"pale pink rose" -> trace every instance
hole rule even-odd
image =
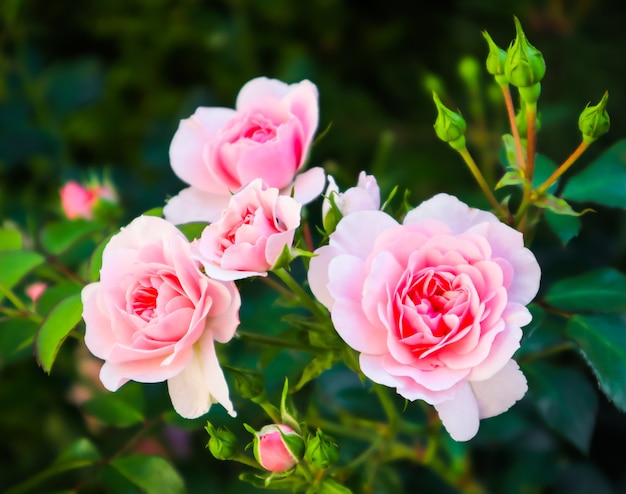
[[[61,188],[60,192],[62,209],[65,215],[68,219],[74,219],[79,218],[92,219],[94,207],[100,199],[114,201],[116,196],[111,187],[97,184],[85,187],[77,182],[69,181]]]
[[[295,231],[300,224],[301,205],[291,197],[280,194],[278,189],[265,186],[259,178],[231,197],[228,206],[217,221],[205,228],[200,238],[193,243],[194,255],[203,266],[206,274],[215,279],[232,280],[253,276],[263,276],[273,268],[285,248],[291,247]]]
[[[82,290],[83,314],[86,325],[85,344],[94,355],[105,361],[100,371],[100,379],[107,389],[114,391],[129,380],[149,383],[167,380],[169,393],[175,410],[183,417],[193,418],[203,415],[215,401],[222,404],[231,415],[235,415],[224,375],[218,362],[214,342],[226,343],[231,339],[239,323],[240,296],[234,283],[217,281],[205,276],[191,257],[191,247],[184,235],[168,221],[157,217],[141,216],[113,236],[104,250],[99,282],[89,284]]]
[[[278,80],[260,77],[247,82],[239,91],[235,109],[216,107],[201,107],[189,118],[181,121],[170,145],[170,163],[177,176],[191,186],[169,200],[164,210],[165,218],[177,224],[193,221],[213,222],[219,218],[222,209],[226,207],[230,196],[255,179],[260,178],[268,186],[280,189],[288,196],[294,190],[294,198],[303,204],[312,200],[321,193],[326,180],[322,168],[314,168],[298,175],[304,165],[318,124],[319,113],[317,87],[308,80],[289,85]]]
[[[341,193],[333,177],[329,175],[328,180],[329,184],[326,190],[324,200],[322,204],[322,215],[324,226],[332,226],[339,218],[336,219],[331,206],[331,198],[341,214],[342,217],[357,211],[372,210],[378,210],[380,207],[380,189],[374,176],[368,175],[363,171],[361,171],[358,178],[358,182],[356,187],[352,187]]]
[[[478,431],[479,419],[501,414],[523,397],[527,389],[525,378],[511,357],[519,346],[523,326],[530,322],[531,316],[526,306],[535,296],[539,286],[540,268],[533,254],[524,246],[522,234],[500,222],[490,213],[470,208],[451,195],[439,194],[409,212],[402,225],[381,211],[360,211],[341,219],[328,244],[316,250],[317,256],[311,259],[308,277],[313,294],[330,310],[334,327],[347,344],[360,353],[360,366],[364,374],[377,383],[396,388],[398,393],[409,400],[421,399],[435,406],[445,427],[453,438],[460,441],[471,439]]]

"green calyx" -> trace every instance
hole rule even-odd
[[[229,460],[235,458],[237,451],[237,438],[232,432],[224,428],[219,428],[217,429],[208,421],[205,429],[210,437],[207,447],[214,457],[219,460]]]
[[[486,61],[486,67],[488,72],[495,77],[497,82],[500,83],[502,79],[501,78],[505,73],[505,63],[507,54],[506,50],[499,47],[493,40],[487,31],[482,31],[483,36],[487,42],[489,48],[489,52]]]
[[[608,100],[608,91],[606,91],[598,104],[594,106],[587,106],[581,113],[579,117],[579,128],[582,134],[584,140],[590,143],[606,133],[610,127],[610,118],[606,108]]]
[[[465,148],[465,135],[467,125],[460,113],[455,112],[446,107],[441,101],[436,92],[433,92],[433,99],[437,109],[438,115],[434,125],[434,128],[438,138],[447,143],[456,150],[460,150]]]
[[[309,438],[306,445],[305,458],[312,464],[322,469],[325,469],[338,461],[339,457],[339,447],[335,442],[333,438],[325,434],[319,429],[317,429],[315,437]]]
[[[515,16],[516,33],[516,37],[514,41],[507,50],[504,69],[507,80],[513,85],[519,88],[531,87],[539,83],[545,75],[546,67],[544,59],[540,51],[530,44],[522,28],[520,21]]]

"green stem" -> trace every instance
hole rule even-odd
[[[388,419],[388,425],[391,438],[392,440],[397,431],[399,423],[399,416],[396,408],[388,393],[388,388],[382,385],[374,384],[373,387],[383,408]]]
[[[505,220],[508,216],[508,212],[498,201],[493,193],[468,150],[466,147],[458,151],[470,170],[476,181],[498,215]]]
[[[326,323],[330,320],[325,310],[321,309],[316,300],[313,299],[302,287],[288,272],[285,268],[280,268],[272,272],[293,292],[293,293],[297,298],[317,319]]]
[[[513,104],[510,89],[508,83],[503,85],[500,85],[504,98],[512,134],[514,139],[516,160],[519,168],[524,174],[526,170],[526,164],[525,160],[518,127],[517,127],[515,110]]]
[[[527,132],[527,155],[526,170],[525,174],[526,178],[531,185],[533,181],[536,149],[536,129],[537,107],[536,103],[528,103],[527,101],[526,106]]]
[[[553,172],[551,176],[542,183],[536,190],[538,194],[542,194],[564,174],[589,147],[590,143],[584,140],[583,140],[572,154]]]
[[[246,465],[257,469],[264,470],[262,466],[255,460],[243,454],[238,452],[233,458],[228,458],[230,459]]]
[[[277,337],[244,331],[237,331],[236,336],[240,339],[247,341],[264,345],[273,346],[308,352],[311,353],[325,353],[333,349],[332,348],[315,346],[309,343],[302,343],[295,341],[287,340]]]
[[[544,349],[540,351],[523,356],[518,359],[519,362],[527,362],[545,358],[558,354],[562,352],[571,350],[575,349],[576,345],[572,342],[568,341],[551,346]]]

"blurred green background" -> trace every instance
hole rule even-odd
[[[486,29],[502,48],[514,38],[513,14],[519,17],[531,42],[543,52],[548,67],[539,106],[543,122],[537,150],[559,163],[578,145],[577,116],[588,102],[596,103],[608,89],[612,131],[595,144],[575,167],[576,171],[625,135],[626,10],[619,0],[441,0],[437,2],[398,1],[180,0],[0,0],[0,218],[35,228],[60,216],[58,189],[68,179],[82,180],[106,170],[118,189],[126,221],[157,205],[184,187],[168,166],[168,146],[180,119],[189,116],[199,106],[233,106],[239,88],[249,79],[262,75],[293,82],[310,78],[320,89],[320,130],[331,127],[311,153],[310,165],[324,165],[344,187],[354,183],[360,169],[375,173],[385,195],[396,183],[409,189],[414,204],[437,192],[451,192],[474,206],[488,207],[458,155],[436,139],[432,127],[436,114],[430,95],[435,87],[449,106],[461,109],[469,124],[470,146],[493,180],[498,176],[499,135],[506,131],[504,111],[482,66],[487,50],[480,31]],[[0,365],[0,487],[13,484],[44,468],[85,426],[77,407],[65,398],[76,370],[69,351],[50,377],[45,376],[29,354]],[[608,451],[626,439],[626,419],[600,396],[600,411],[588,457],[538,428],[531,448],[526,437],[524,462],[489,449],[489,432],[471,448],[478,474],[497,492],[591,492],[626,492],[626,463]],[[574,274],[598,265],[626,268],[626,224],[622,213],[597,207],[598,213],[583,216],[583,233],[563,249],[554,235],[540,229],[534,249],[544,269],[543,287],[562,273]],[[190,435],[193,454],[174,456],[176,465],[187,475],[189,492],[243,492],[232,471],[233,486],[223,480],[228,467],[213,460],[203,449],[205,434]],[[430,485],[421,471],[406,471],[401,485],[407,490]],[[474,59],[481,66],[478,75],[464,78]],[[381,487],[377,492],[403,492]]]

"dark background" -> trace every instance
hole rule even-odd
[[[580,142],[576,118],[588,102],[597,103],[608,89],[612,129],[573,167],[576,171],[626,135],[625,99],[626,53],[626,10],[620,0],[516,0],[442,0],[435,2],[400,1],[266,0],[261,1],[141,0],[74,1],[66,0],[1,0],[0,11],[0,218],[23,225],[41,225],[59,216],[58,188],[69,179],[83,180],[106,171],[118,189],[126,221],[177,193],[183,186],[168,166],[168,146],[180,119],[188,116],[199,106],[233,106],[239,87],[260,74],[292,82],[310,78],[320,91],[320,131],[330,126],[329,132],[312,150],[310,164],[325,166],[343,186],[353,184],[360,169],[375,173],[385,196],[396,183],[409,189],[414,205],[437,192],[449,192],[477,207],[489,207],[460,158],[435,136],[432,127],[436,114],[430,92],[435,87],[449,106],[460,109],[468,122],[469,146],[494,181],[503,171],[497,163],[500,135],[507,130],[504,112],[482,64],[488,50],[480,32],[485,28],[504,49],[514,37],[513,14],[519,17],[531,42],[543,52],[548,67],[539,104],[542,121],[537,150],[560,164]],[[30,358],[0,366],[0,424],[4,445],[0,447],[0,485],[14,483],[47,466],[70,437],[82,430],[82,418],[73,405],[58,401],[70,387],[62,363],[56,375],[46,377]],[[601,397],[600,413],[589,458],[552,437],[548,450],[529,450],[524,463],[484,448],[488,438],[476,446],[477,475],[490,480],[494,492],[581,492],[590,484],[596,493],[625,491],[623,455],[607,453],[626,438],[626,419]],[[626,229],[622,212],[596,207],[598,213],[583,216],[583,233],[565,248],[542,226],[533,249],[544,269],[542,288],[563,273],[575,274],[596,266],[626,267]],[[180,467],[191,478],[190,491],[200,492],[207,472],[224,468],[203,451],[204,435],[194,438],[195,457],[177,460]],[[467,56],[481,64],[477,93],[459,75],[459,63]],[[409,489],[422,487],[423,472],[406,470],[404,486]],[[547,454],[553,463],[548,474],[542,464]],[[584,481],[571,480],[591,468]],[[522,479],[535,479],[522,488]],[[483,132],[482,113],[489,132]]]

